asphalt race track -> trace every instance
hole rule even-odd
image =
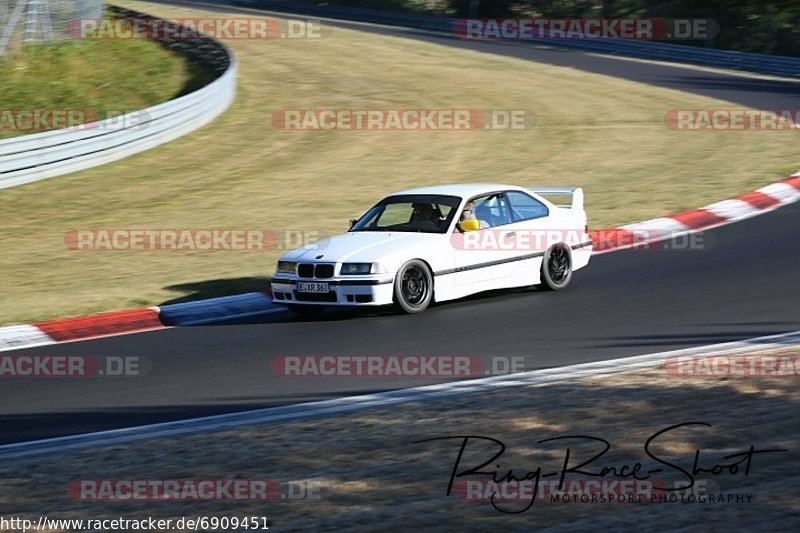
[[[797,238],[800,202],[747,221],[704,232],[705,250],[630,250],[595,256],[588,268],[577,273],[570,288],[561,292],[513,291],[493,293],[433,307],[421,315],[399,317],[386,313],[330,313],[315,321],[297,318],[287,311],[231,323],[171,329],[7,352],[3,355],[139,356],[147,359],[153,368],[146,376],[125,378],[47,379],[4,379],[0,412],[0,443],[6,443],[348,395],[416,386],[434,382],[424,378],[289,378],[274,376],[269,365],[273,358],[284,355],[453,355],[525,357],[525,369],[539,369],[744,339],[800,329],[800,283],[796,272],[800,263],[800,243]],[[462,46],[579,68],[711,96],[755,107],[800,108],[800,85],[787,82],[756,80],[690,69],[591,56],[573,51],[496,43],[473,43],[410,31],[360,26],[374,31],[403,34],[443,44]]]

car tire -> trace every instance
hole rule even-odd
[[[294,313],[304,317],[313,317],[317,316],[323,312],[325,308],[321,306],[313,305],[309,305],[287,304],[287,308]]]
[[[423,312],[429,305],[433,298],[433,276],[426,263],[417,259],[409,261],[402,265],[395,276],[394,285],[394,302],[396,311],[408,314]]]
[[[543,257],[541,268],[541,284],[537,286],[545,290],[555,291],[565,289],[569,284],[572,278],[572,260],[570,248],[565,243],[557,243],[546,251]]]

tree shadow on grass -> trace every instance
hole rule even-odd
[[[319,480],[323,496],[310,507],[305,499],[302,508],[277,505],[269,513],[277,522],[299,524],[298,530],[314,530],[333,521],[344,530],[354,521],[348,514],[330,511],[360,505],[361,515],[426,530],[432,521],[475,529],[474,525],[502,522],[505,530],[528,531],[533,520],[537,526],[582,531],[598,526],[611,530],[651,529],[701,531],[711,515],[720,530],[757,531],[769,516],[769,531],[796,531],[798,466],[795,439],[798,429],[796,386],[791,380],[768,380],[749,386],[741,380],[714,381],[668,377],[651,370],[647,375],[629,374],[535,386],[506,386],[484,391],[427,398],[426,402],[377,405],[351,413],[330,410],[317,416],[267,423],[242,417],[240,428],[218,425],[194,426],[201,434],[68,451],[0,462],[0,503],[10,513],[34,516],[42,506],[57,515],[99,513],[132,519],[152,511],[170,512],[177,503],[162,501],[98,501],[64,497],[64,488],[79,479],[227,479],[237,477]],[[266,382],[261,390],[242,391],[240,376],[226,382],[227,390],[208,391],[203,399],[190,387],[185,402],[167,402],[155,393],[146,406],[110,407],[100,400],[82,410],[58,409],[0,415],[0,424],[18,440],[45,431],[59,434],[252,409],[276,396]],[[558,474],[561,469],[585,460],[580,470],[565,473],[565,480],[581,492],[587,480],[609,480],[591,493],[609,496],[630,492],[620,482],[633,474],[616,474],[641,464],[636,479],[667,487],[686,487],[689,479],[696,481],[694,502],[658,503],[663,491],[633,489],[644,498],[554,502],[547,497],[553,486],[541,479],[544,493],[523,513],[529,497],[492,504],[493,489],[484,477],[464,471],[498,452],[498,443],[504,443],[497,472]],[[471,498],[463,493],[446,494],[461,440],[458,435],[484,436],[464,443],[461,483],[482,481]],[[184,514],[219,514],[230,510],[230,501],[179,501]],[[749,468],[710,470],[714,465],[732,464],[731,455],[753,449],[790,451],[778,453],[756,453]],[[372,392],[355,389],[340,377],[307,385],[320,391],[325,381],[342,388],[316,393],[340,397]],[[238,512],[252,516],[264,511],[264,500],[244,499],[236,503]],[[749,495],[745,500],[721,500],[728,495]],[[268,365],[261,365],[264,378],[271,377]],[[164,383],[165,391],[175,387],[171,380]],[[659,432],[650,449],[645,443]],[[693,473],[694,462],[705,469]],[[569,440],[547,440],[572,435]]]

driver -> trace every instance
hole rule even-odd
[[[439,226],[442,220],[441,212],[430,204],[426,203],[415,203],[413,206],[413,211],[411,217],[410,222],[415,223],[433,223]]]

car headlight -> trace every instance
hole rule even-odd
[[[276,269],[276,273],[289,273],[293,274],[296,273],[297,262],[289,261],[278,261]]]
[[[342,275],[364,275],[381,273],[385,273],[386,269],[379,263],[343,263],[340,271]]]

